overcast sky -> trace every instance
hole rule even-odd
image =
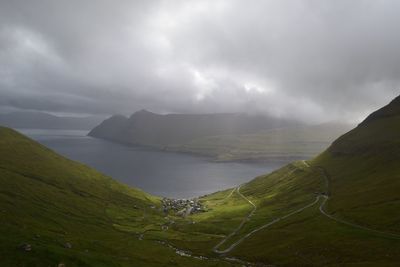
[[[199,113],[208,112],[254,112],[318,122],[341,119],[356,121],[375,109],[387,103],[400,92],[400,1],[290,0],[263,1],[207,0],[157,1],[79,0],[1,0],[0,5],[0,111],[23,109],[65,113],[109,115],[115,113],[128,114],[143,108],[158,112]]]

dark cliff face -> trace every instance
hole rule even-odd
[[[89,135],[125,143],[152,145],[156,145],[181,144],[199,138],[207,136],[230,134],[240,134],[253,133],[262,130],[298,125],[298,123],[293,121],[283,120],[261,116],[255,116],[243,114],[174,114],[162,115],[153,113],[145,110],[141,110],[133,114],[128,118],[121,116],[114,116],[104,122],[92,130]]]
[[[120,132],[128,125],[128,120],[129,119],[124,116],[120,115],[115,115],[105,120],[99,125],[92,129],[88,134],[90,136],[108,139],[112,140],[118,136],[119,136]]]
[[[354,129],[337,139],[328,150],[336,156],[345,155],[386,156],[400,156],[400,97],[397,97],[386,106],[374,112],[370,115]]]

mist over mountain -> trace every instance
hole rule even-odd
[[[268,267],[400,267],[400,0],[251,0],[138,0],[134,1],[0,0],[0,267]]]
[[[42,129],[66,129],[87,130],[91,129],[100,122],[104,118],[95,116],[83,117],[77,117],[57,116],[50,114],[42,112],[11,112],[13,113],[0,114],[0,125],[1,125],[13,128],[19,128]]]
[[[331,122],[327,123],[314,125],[301,125],[284,128],[280,128],[264,130],[248,134],[234,134],[211,136],[202,137],[183,144],[169,146],[165,149],[174,151],[209,156],[219,162],[228,161],[264,162],[277,161],[283,162],[303,159],[308,159],[317,155],[323,151],[339,136],[350,130],[355,125],[343,123]]]
[[[236,114],[172,114],[162,115],[150,112],[146,110],[141,110],[133,114],[128,118],[121,115],[112,116],[93,129],[89,134],[91,136],[129,144],[136,144],[158,146],[163,146],[173,144],[181,144],[201,137],[230,134],[244,134],[257,132],[262,130],[294,126],[301,124],[295,120],[280,119],[258,115]]]
[[[400,259],[399,197],[400,119],[399,98],[375,112],[356,128],[338,138],[327,150],[312,160],[294,162],[269,174],[259,176],[249,182],[193,200],[163,199],[121,184],[84,165],[67,159],[13,130],[0,127],[0,212],[0,254],[9,256],[0,259],[4,266],[106,266],[170,266],[221,266],[298,266],[397,266]],[[143,120],[139,125],[143,126],[153,118],[164,120],[168,116],[141,111],[128,119],[121,116],[112,117],[107,123],[125,125],[126,121],[133,123]],[[197,208],[200,212],[190,212]],[[154,258],[154,253],[161,255]]]
[[[0,5],[0,105],[17,109],[72,113],[99,114],[129,113],[134,109],[148,108],[158,112],[183,113],[206,113],[259,112],[321,123],[339,119],[356,122],[397,95],[400,84],[400,37],[398,33],[400,2],[393,0],[337,1],[281,0],[271,1],[205,0],[183,1],[95,1],[39,1],[1,0]]]

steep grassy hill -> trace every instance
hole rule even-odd
[[[398,266],[400,258],[400,100],[399,97],[384,108],[374,113],[356,128],[338,139],[323,153],[313,160],[293,163],[269,175],[259,177],[233,190],[229,190],[207,196],[203,200],[210,208],[210,212],[194,216],[197,221],[197,231],[219,233],[225,236],[215,243],[214,252],[251,261],[282,266]],[[193,251],[197,248],[191,244]]]
[[[388,105],[373,113],[362,122],[358,127],[337,139],[327,151],[314,160],[314,165],[319,165],[325,169],[330,180],[330,184],[332,197],[329,202],[329,209],[342,217],[374,228],[396,233],[400,233],[400,180],[400,96]]]
[[[172,231],[164,233],[160,227],[166,223],[165,215],[159,211],[160,199],[139,190],[122,185],[86,166],[60,156],[39,144],[8,128],[0,127],[0,266],[56,266],[61,263],[70,266],[162,266],[170,265],[177,266],[215,266],[217,262],[179,256],[171,247],[166,246],[167,239],[177,234]],[[227,263],[217,261],[218,265],[228,265]],[[184,233],[177,237],[184,238]]]

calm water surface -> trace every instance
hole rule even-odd
[[[259,164],[235,163],[214,163],[205,158],[185,154],[159,151],[147,149],[142,147],[126,146],[86,136],[87,131],[67,130],[45,130],[19,129],[20,132],[38,141],[44,145],[69,158],[86,164],[126,184],[140,188],[155,195],[181,198],[185,198],[207,194],[223,189],[233,187],[250,180],[259,175],[272,171],[285,164],[282,162],[275,162]]]

